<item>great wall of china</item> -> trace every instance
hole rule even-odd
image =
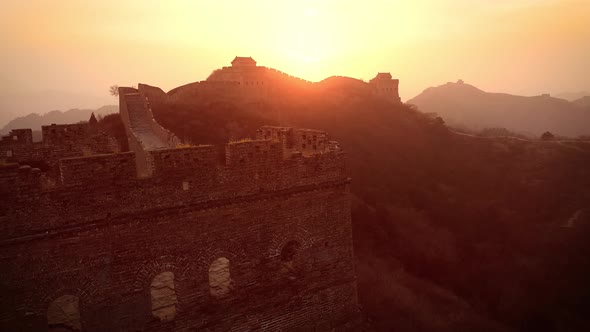
[[[43,126],[43,142],[33,143],[30,130],[16,130],[0,141],[0,151],[3,161],[0,165],[0,228],[1,330],[54,331],[63,330],[86,331],[124,330],[163,331],[194,330],[221,331],[279,330],[332,331],[352,329],[359,315],[353,256],[349,185],[345,170],[344,155],[337,144],[323,131],[282,127],[261,127],[256,138],[229,143],[221,146],[205,145],[187,146],[154,120],[149,104],[148,86],[139,85],[138,89],[124,88],[119,89],[120,111],[129,143],[130,152],[119,152],[112,138],[94,127],[95,123]]]
[[[281,98],[280,93],[295,88],[299,90],[308,90],[320,86],[323,82],[313,82],[302,79],[272,68],[257,65],[255,60],[249,57],[236,57],[232,62],[232,66],[226,66],[216,70],[206,80],[183,85],[165,93],[157,88],[150,91],[150,98],[155,99],[164,98],[172,103],[183,99],[200,95],[221,94],[226,97],[236,98],[248,102]],[[362,87],[373,94],[393,103],[401,103],[398,90],[399,80],[393,79],[391,73],[379,73],[368,82],[358,81]]]

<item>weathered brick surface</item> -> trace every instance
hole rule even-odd
[[[42,132],[43,138],[42,142],[32,142],[32,129],[16,129],[11,131],[8,135],[3,137],[0,141],[0,158],[12,162],[31,164],[42,167],[46,170],[50,171],[54,177],[57,172],[57,168],[60,159],[64,158],[85,156],[97,154],[106,154],[121,151],[115,138],[99,131],[93,126],[86,123],[82,124],[71,124],[42,126]]]
[[[110,184],[119,180],[127,181],[125,180],[135,177],[135,162],[133,153],[127,152],[128,153],[101,155],[97,155],[89,157],[66,158],[59,160],[59,165],[61,177],[61,183],[65,185],[86,185],[90,183],[106,184]]]
[[[342,326],[354,318],[358,311],[353,259],[348,182],[344,170],[344,157],[341,152],[327,149],[305,156],[295,153],[286,159],[279,140],[259,140],[230,143],[223,147],[202,146],[148,151],[152,177],[137,178],[133,153],[116,154],[64,159],[60,161],[61,182],[49,187],[40,171],[15,165],[0,166],[0,289],[0,330],[14,331],[23,330],[45,331],[48,327],[47,311],[53,301],[66,295],[79,309],[80,325],[84,331],[183,331],[188,330],[221,331],[278,330],[323,331]],[[211,296],[209,285],[209,266],[220,257],[228,258],[231,281],[230,293],[222,297]],[[174,283],[172,288],[159,287],[166,296],[154,297],[159,301],[173,300],[172,307],[166,305],[166,320],[153,313],[151,288],[155,277],[165,272]],[[286,265],[282,254],[283,247],[296,240],[298,250]],[[72,312],[66,317],[78,317]]]

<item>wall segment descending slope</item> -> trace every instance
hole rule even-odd
[[[147,96],[142,91],[142,87],[140,84],[139,89],[124,87],[119,88],[120,108],[120,112],[125,128],[129,143],[130,150],[134,151],[137,155],[136,164],[138,175],[143,177],[151,175],[152,171],[149,151],[172,148],[177,146],[182,142],[176,136],[162,127],[154,120]]]

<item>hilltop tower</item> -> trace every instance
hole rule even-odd
[[[399,79],[393,79],[390,73],[382,72],[384,73],[379,73],[372,79],[369,82],[372,88],[373,92],[377,95],[384,97],[389,100],[396,103],[400,103],[401,101],[398,90],[399,83]]]
[[[256,61],[251,57],[242,57],[236,56],[232,62],[231,61],[232,67],[256,67]]]

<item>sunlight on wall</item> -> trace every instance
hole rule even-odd
[[[78,297],[71,295],[63,295],[52,302],[49,306],[47,312],[47,318],[49,331],[63,331],[63,329],[68,329],[72,331],[81,331],[81,322],[79,310],[79,301]]]
[[[162,272],[153,278],[150,289],[152,309],[153,316],[158,318],[164,322],[173,320],[176,314],[176,308],[177,300],[174,279],[174,274],[171,272]]]

